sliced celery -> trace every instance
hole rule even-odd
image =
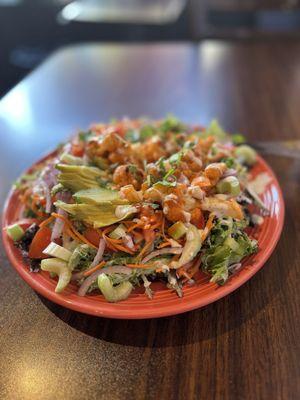
[[[21,226],[17,224],[15,224],[8,226],[6,229],[6,231],[9,237],[14,241],[18,241],[23,237],[25,232]]]
[[[109,278],[106,274],[102,274],[98,276],[98,286],[103,295],[107,301],[112,302],[117,302],[123,300],[125,300],[130,294],[133,288],[133,285],[128,281],[123,282],[116,286],[113,286],[113,285]]]
[[[168,229],[168,232],[171,237],[176,240],[180,238],[186,234],[187,230],[187,229],[183,222],[179,221],[175,223]]]

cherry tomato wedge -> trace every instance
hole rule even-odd
[[[84,154],[84,145],[79,143],[73,143],[72,145],[71,152],[73,156],[82,157]]]
[[[99,242],[101,238],[101,234],[95,229],[90,228],[86,229],[83,235],[89,242],[98,247],[99,246]]]
[[[51,230],[49,227],[45,226],[45,227],[40,228],[35,235],[30,245],[29,250],[29,254],[28,254],[30,258],[39,259],[48,258],[48,256],[44,254],[43,255],[43,250],[50,244],[51,240]]]

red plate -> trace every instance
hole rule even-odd
[[[161,317],[178,314],[205,306],[229,294],[248,280],[262,267],[273,251],[279,239],[282,230],[284,218],[284,202],[279,184],[272,170],[260,156],[258,162],[251,172],[254,178],[258,173],[264,172],[268,174],[271,179],[262,198],[270,212],[270,216],[266,217],[262,226],[252,230],[251,235],[255,235],[259,243],[259,251],[244,261],[243,266],[223,287],[209,282],[209,277],[200,273],[194,286],[184,286],[184,297],[179,299],[176,294],[158,283],[153,285],[156,290],[153,300],[149,300],[141,291],[137,290],[126,300],[118,303],[109,303],[100,295],[90,295],[82,298],[77,295],[77,285],[71,284],[61,295],[54,292],[56,281],[50,278],[48,272],[30,273],[19,252],[3,230],[3,238],[4,246],[9,259],[16,270],[20,275],[32,288],[45,297],[56,303],[73,310],[97,316],[125,319],[137,319]],[[12,190],[9,195],[4,210],[3,227],[17,221],[21,206],[17,191]]]

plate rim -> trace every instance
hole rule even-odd
[[[48,288],[46,288],[39,282],[32,278],[24,262],[19,262],[14,254],[16,249],[8,237],[3,228],[7,225],[8,213],[12,204],[13,196],[16,195],[17,190],[12,187],[7,196],[3,209],[1,226],[2,228],[2,238],[5,252],[9,261],[20,276],[29,286],[41,295],[54,303],[72,310],[78,312],[99,317],[103,317],[117,319],[145,319],[158,318],[176,315],[204,307],[209,304],[213,303],[228,295],[240,287],[256,274],[264,265],[273,253],[280,238],[284,224],[285,212],[285,204],[281,188],[278,180],[273,170],[265,160],[258,154],[258,159],[264,170],[270,174],[278,192],[278,197],[279,209],[276,229],[270,241],[268,246],[262,253],[260,258],[241,276],[229,281],[224,286],[217,288],[214,292],[210,293],[205,296],[190,300],[189,302],[180,304],[180,299],[178,296],[178,309],[172,305],[148,309],[128,310],[113,309],[115,303],[101,303],[102,309],[96,308],[88,304],[79,304],[75,303],[62,294],[58,294]],[[56,151],[52,151],[31,165],[25,172],[30,171],[36,165],[55,155]]]

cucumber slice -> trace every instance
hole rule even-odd
[[[238,196],[240,192],[240,185],[239,180],[235,177],[233,176],[229,176],[219,181],[216,186],[217,190],[218,193],[225,194],[229,194],[233,196]]]
[[[199,231],[194,225],[190,224],[187,231],[186,236],[186,242],[183,251],[179,260],[173,262],[173,266],[176,270],[177,269],[194,259],[198,252],[200,251],[202,244],[200,233]]]
[[[98,286],[100,290],[104,296],[107,301],[112,302],[117,302],[126,299],[130,294],[133,288],[133,285],[128,281],[121,283],[118,285],[114,287],[111,282],[109,278],[106,274],[102,274],[98,276]]]
[[[55,274],[59,277],[57,285],[54,291],[58,293],[62,292],[69,283],[71,279],[72,273],[68,267],[66,262],[60,259],[56,258],[52,258],[50,259],[43,259],[41,262],[41,268],[43,271],[47,271],[53,274]]]
[[[9,237],[14,241],[18,241],[24,236],[25,232],[21,226],[17,224],[15,224],[8,226],[6,229],[6,231]]]
[[[251,166],[256,163],[257,158],[257,154],[255,150],[249,146],[247,145],[241,145],[236,148],[235,153],[236,156],[242,164],[246,164],[250,166]]]
[[[65,261],[69,261],[69,260],[72,255],[72,254],[70,251],[63,247],[53,242],[51,242],[43,251],[44,254],[55,257],[61,259]]]

